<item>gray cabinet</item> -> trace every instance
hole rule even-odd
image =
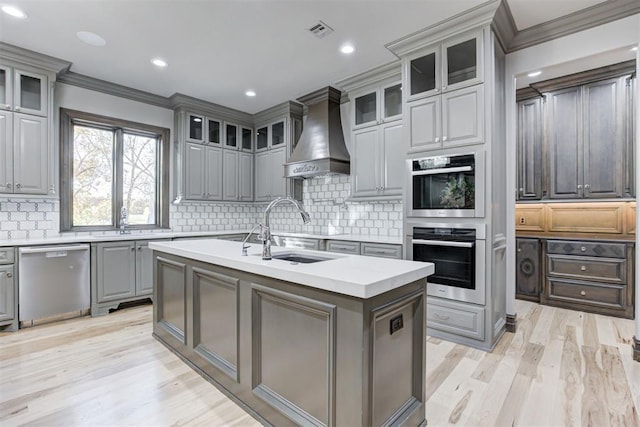
[[[214,147],[191,143],[186,143],[185,170],[185,198],[193,200],[222,200],[222,182],[223,178],[222,171],[223,162],[222,149],[218,147]]]
[[[548,131],[550,193],[548,197],[558,199],[631,197],[625,192],[628,163],[625,159],[632,154],[627,139],[626,119],[629,113],[626,97],[629,77],[618,77],[576,87],[551,92],[546,95]]]
[[[239,151],[223,150],[223,164],[222,171],[223,195],[222,200],[232,201],[239,200],[239,176],[240,172],[239,165]]]
[[[539,302],[540,297],[542,277],[541,270],[541,245],[539,239],[517,238],[516,241],[516,298]]]
[[[400,196],[402,192],[404,165],[404,152],[402,140],[402,122],[394,121],[354,131],[352,138],[352,198],[369,198],[394,196]]]
[[[241,152],[239,156],[238,175],[239,182],[238,186],[239,192],[239,200],[244,201],[254,201],[254,157],[253,153]]]
[[[519,102],[517,107],[518,119],[517,142],[517,184],[518,188],[517,197],[518,200],[540,200],[543,196],[543,134],[542,97],[537,97]]]
[[[15,279],[15,266],[14,268],[15,250],[12,246],[5,248],[0,248],[0,331],[17,331],[19,322],[18,324],[17,308],[18,304],[17,295],[17,282]]]
[[[424,151],[476,144],[484,142],[484,85],[478,85],[410,102],[407,106],[407,122],[410,126],[409,133],[409,151]]]
[[[277,197],[286,196],[287,192],[287,180],[283,177],[284,171],[283,165],[286,161],[286,147],[268,150],[256,153],[255,158],[255,201],[266,201],[271,200]]]
[[[91,245],[91,284],[92,288],[91,297],[91,316],[107,315],[110,309],[116,309],[120,303],[145,298],[151,298],[153,293],[153,276],[152,253],[148,246],[149,241],[123,241],[95,243]]]
[[[361,246],[361,255],[368,256],[388,258],[397,259],[402,259],[402,246],[400,245],[374,243],[362,242],[360,246]]]
[[[353,93],[349,96],[353,99],[351,107],[352,108],[351,115],[353,117],[352,130],[359,129],[365,127],[378,125],[382,123],[398,120],[402,118],[402,86],[401,82],[397,81],[378,87],[367,88]]]

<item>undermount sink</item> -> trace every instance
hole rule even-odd
[[[272,255],[272,259],[276,259],[280,260],[287,261],[294,263],[303,263],[303,264],[320,262],[335,259],[334,257],[326,257],[293,252],[284,252],[282,253],[277,253]]]

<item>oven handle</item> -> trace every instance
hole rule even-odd
[[[473,242],[460,242],[450,241],[432,240],[412,239],[411,243],[415,244],[430,245],[437,246],[458,247],[471,248],[476,244]]]
[[[432,169],[428,170],[414,171],[412,173],[413,176],[426,175],[430,175],[446,173],[462,172],[471,171],[474,169],[470,166],[463,166],[461,167]]]

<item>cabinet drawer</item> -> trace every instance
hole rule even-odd
[[[604,281],[619,283],[626,283],[627,279],[626,274],[627,268],[626,259],[616,259],[585,257],[568,256],[564,255],[551,254],[547,256],[548,275],[577,279]]]
[[[273,240],[277,246],[290,248],[294,248],[314,250],[319,250],[319,241],[315,239],[294,237],[278,236],[274,236]]]
[[[458,335],[480,340],[484,340],[484,308],[458,303],[427,298],[427,327],[440,330]]]
[[[555,240],[547,240],[547,253],[552,254],[580,255],[596,257],[619,258],[626,258],[626,245],[622,243],[590,242]]]
[[[12,247],[8,248],[0,248],[0,264],[10,264],[14,263],[14,249],[15,248]]]
[[[361,247],[359,242],[342,241],[328,240],[326,250],[332,252],[359,255],[361,250]]]
[[[564,279],[548,278],[547,283],[547,297],[549,300],[571,304],[579,303],[603,308],[624,309],[628,306],[627,297],[627,286],[622,284],[615,284],[593,283],[575,280]]]
[[[402,247],[399,245],[373,244],[374,243],[361,243],[361,255],[379,257],[391,258],[398,259],[402,259]]]

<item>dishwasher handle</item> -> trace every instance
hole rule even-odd
[[[89,250],[89,245],[70,245],[68,246],[58,246],[38,247],[20,248],[19,251],[20,254],[27,254],[46,253],[50,252],[71,251],[82,251]]]

